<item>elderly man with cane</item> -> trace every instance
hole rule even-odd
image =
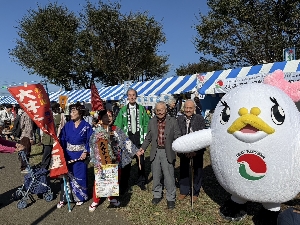
[[[203,159],[204,149],[199,149],[198,151],[184,154],[185,153],[179,153],[180,161],[180,179],[179,183],[180,187],[180,193],[177,200],[183,200],[186,196],[190,194],[192,203],[196,201],[198,198],[201,186],[203,174]],[[180,130],[182,135],[185,135],[192,132],[200,130],[205,129],[205,121],[203,117],[199,114],[195,114],[195,108],[196,110],[195,102],[189,98],[184,104],[184,115],[179,116],[177,119]],[[189,172],[191,168],[192,172],[191,177]]]

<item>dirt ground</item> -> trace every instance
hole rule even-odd
[[[59,181],[51,180],[50,185],[51,188],[54,193],[54,198],[51,202],[47,202],[43,199],[38,198],[38,196],[33,195],[35,202],[29,202],[28,206],[24,209],[17,209],[17,201],[12,200],[12,195],[24,182],[24,174],[20,174],[20,165],[17,154],[0,154],[0,219],[0,224],[5,225],[15,225],[20,224],[25,225],[29,224],[31,225],[40,224],[45,225],[49,224],[53,225],[60,224],[70,224],[74,225],[81,224],[99,224],[108,225],[112,224],[116,225],[120,224],[125,225],[129,224],[124,218],[119,210],[114,208],[108,208],[109,204],[105,202],[102,204],[91,214],[88,210],[88,206],[92,203],[92,199],[81,206],[76,206],[71,203],[72,211],[68,213],[68,207],[66,206],[60,210],[55,207],[59,200]]]

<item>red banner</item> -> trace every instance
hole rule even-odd
[[[22,108],[44,133],[48,134],[55,140],[53,145],[51,161],[50,166],[50,177],[57,177],[61,175],[66,174],[68,171],[65,160],[63,150],[59,143],[58,136],[57,138],[54,122],[52,111],[50,109],[50,101],[48,96],[44,88],[41,84],[30,84],[32,85],[19,86],[8,88],[8,90],[17,101]]]
[[[93,82],[91,82],[91,99],[92,111],[100,111],[104,110],[104,108],[102,100],[100,97],[98,90]]]

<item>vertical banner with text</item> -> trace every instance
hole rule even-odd
[[[50,109],[50,101],[48,96],[44,88],[41,84],[33,84],[29,85],[20,86],[12,87],[7,89],[16,100],[23,109],[36,124],[43,132],[50,135],[54,139],[54,143],[52,151],[52,156],[50,166],[50,177],[57,177],[61,175],[66,174],[68,171],[65,160],[63,150],[59,143],[56,133],[53,117],[52,111]]]
[[[283,50],[283,60],[286,61],[291,61],[296,59],[296,48],[294,47],[290,47],[292,48],[287,48]]]
[[[205,97],[205,95],[200,94],[200,90],[203,85],[203,84],[205,80],[205,76],[200,74],[196,74],[197,84],[196,83],[197,87],[197,92],[196,96],[200,98],[198,99],[204,99]]]
[[[66,95],[60,95],[59,98],[59,103],[61,108],[65,111],[65,109],[67,105],[68,100],[68,96]]]

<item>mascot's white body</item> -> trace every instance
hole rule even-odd
[[[300,191],[300,114],[291,98],[284,92],[278,88],[267,84],[247,84],[231,90],[222,98],[215,109],[211,125],[211,129],[198,131],[181,137],[173,143],[173,149],[178,152],[189,152],[197,150],[210,145],[211,162],[216,177],[218,181],[224,189],[232,195],[232,200],[240,204],[250,201],[263,203],[265,208],[272,211],[276,211],[280,210],[280,203],[290,200],[296,196]]]

